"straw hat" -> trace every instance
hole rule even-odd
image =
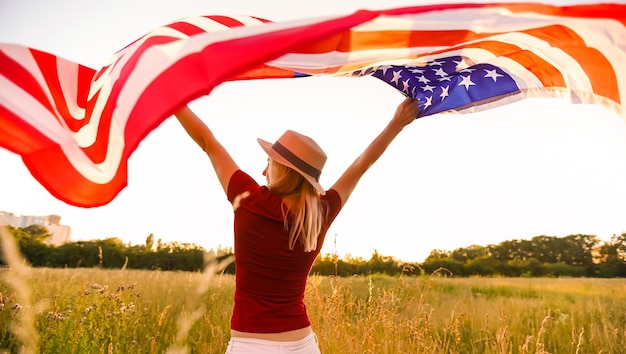
[[[309,137],[291,130],[288,130],[273,144],[261,139],[257,139],[261,146],[268,155],[270,157],[277,162],[293,169],[299,173],[321,194],[325,194],[325,191],[319,182],[320,175],[323,167],[327,159],[326,155],[318,144],[314,140]]]

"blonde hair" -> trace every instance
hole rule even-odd
[[[298,240],[303,246],[305,252],[310,252],[316,250],[317,246],[317,241],[323,225],[324,219],[323,210],[320,197],[319,192],[296,171],[271,159],[270,160],[272,175],[270,179],[271,184],[270,188],[272,192],[282,196],[298,195],[296,207],[292,212],[294,216],[289,238],[289,249],[293,250]],[[285,226],[288,227],[287,211],[283,209],[285,218]]]

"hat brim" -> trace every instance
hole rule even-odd
[[[294,170],[304,177],[322,196],[327,192],[325,190],[317,180],[311,176],[305,173],[273,149],[273,144],[260,138],[256,138],[261,147],[266,153],[267,155],[275,161],[290,168]]]

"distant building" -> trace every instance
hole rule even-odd
[[[28,215],[18,215],[0,210],[0,225],[8,225],[19,228],[24,228],[31,225],[40,225],[46,227],[52,236],[46,240],[46,244],[58,246],[59,245],[70,242],[71,228],[68,226],[60,224],[61,217],[57,215],[38,216]]]

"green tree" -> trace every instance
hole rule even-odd
[[[23,231],[30,235],[30,239],[36,242],[44,243],[46,240],[52,237],[52,235],[46,227],[41,225],[34,224],[28,226],[24,228],[22,228]]]
[[[507,262],[513,260],[519,260],[523,261],[533,257],[533,252],[531,243],[527,240],[511,240],[509,241],[504,241],[497,245],[491,245],[489,251],[492,257],[502,262]]]
[[[597,271],[597,276],[606,278],[621,277],[626,277],[626,261],[620,254],[620,246],[623,244],[624,234],[619,236],[615,235],[612,236],[611,241],[601,244],[597,249],[597,254],[598,254],[596,267]]]
[[[600,242],[597,236],[591,235],[575,234],[577,235],[570,235],[563,238],[561,244],[561,261],[566,264],[583,268],[586,272],[586,276],[595,276],[594,249],[596,249]]]
[[[531,253],[528,255],[544,263],[553,263],[561,261],[560,246],[560,242],[558,238],[551,236],[540,235],[542,236],[536,236],[531,239],[530,242],[532,249]]]
[[[44,244],[45,240],[51,237],[51,235],[46,227],[39,225],[32,225],[22,228],[8,227],[9,231],[14,237],[23,256],[32,266],[44,266],[48,264],[47,257],[50,255],[48,251],[50,247]]]
[[[475,245],[463,248],[459,248],[453,251],[451,257],[455,260],[462,262],[467,262],[467,261],[479,258],[490,257],[490,252],[489,248],[481,246]]]
[[[108,238],[106,239],[97,241],[98,251],[101,252],[102,259],[99,259],[103,268],[113,269],[116,268],[121,268],[124,264],[126,260],[126,248],[123,241],[118,238]]]
[[[452,256],[452,252],[443,250],[435,249],[436,250],[432,250],[429,255],[426,259],[433,260],[438,259],[451,258]]]

